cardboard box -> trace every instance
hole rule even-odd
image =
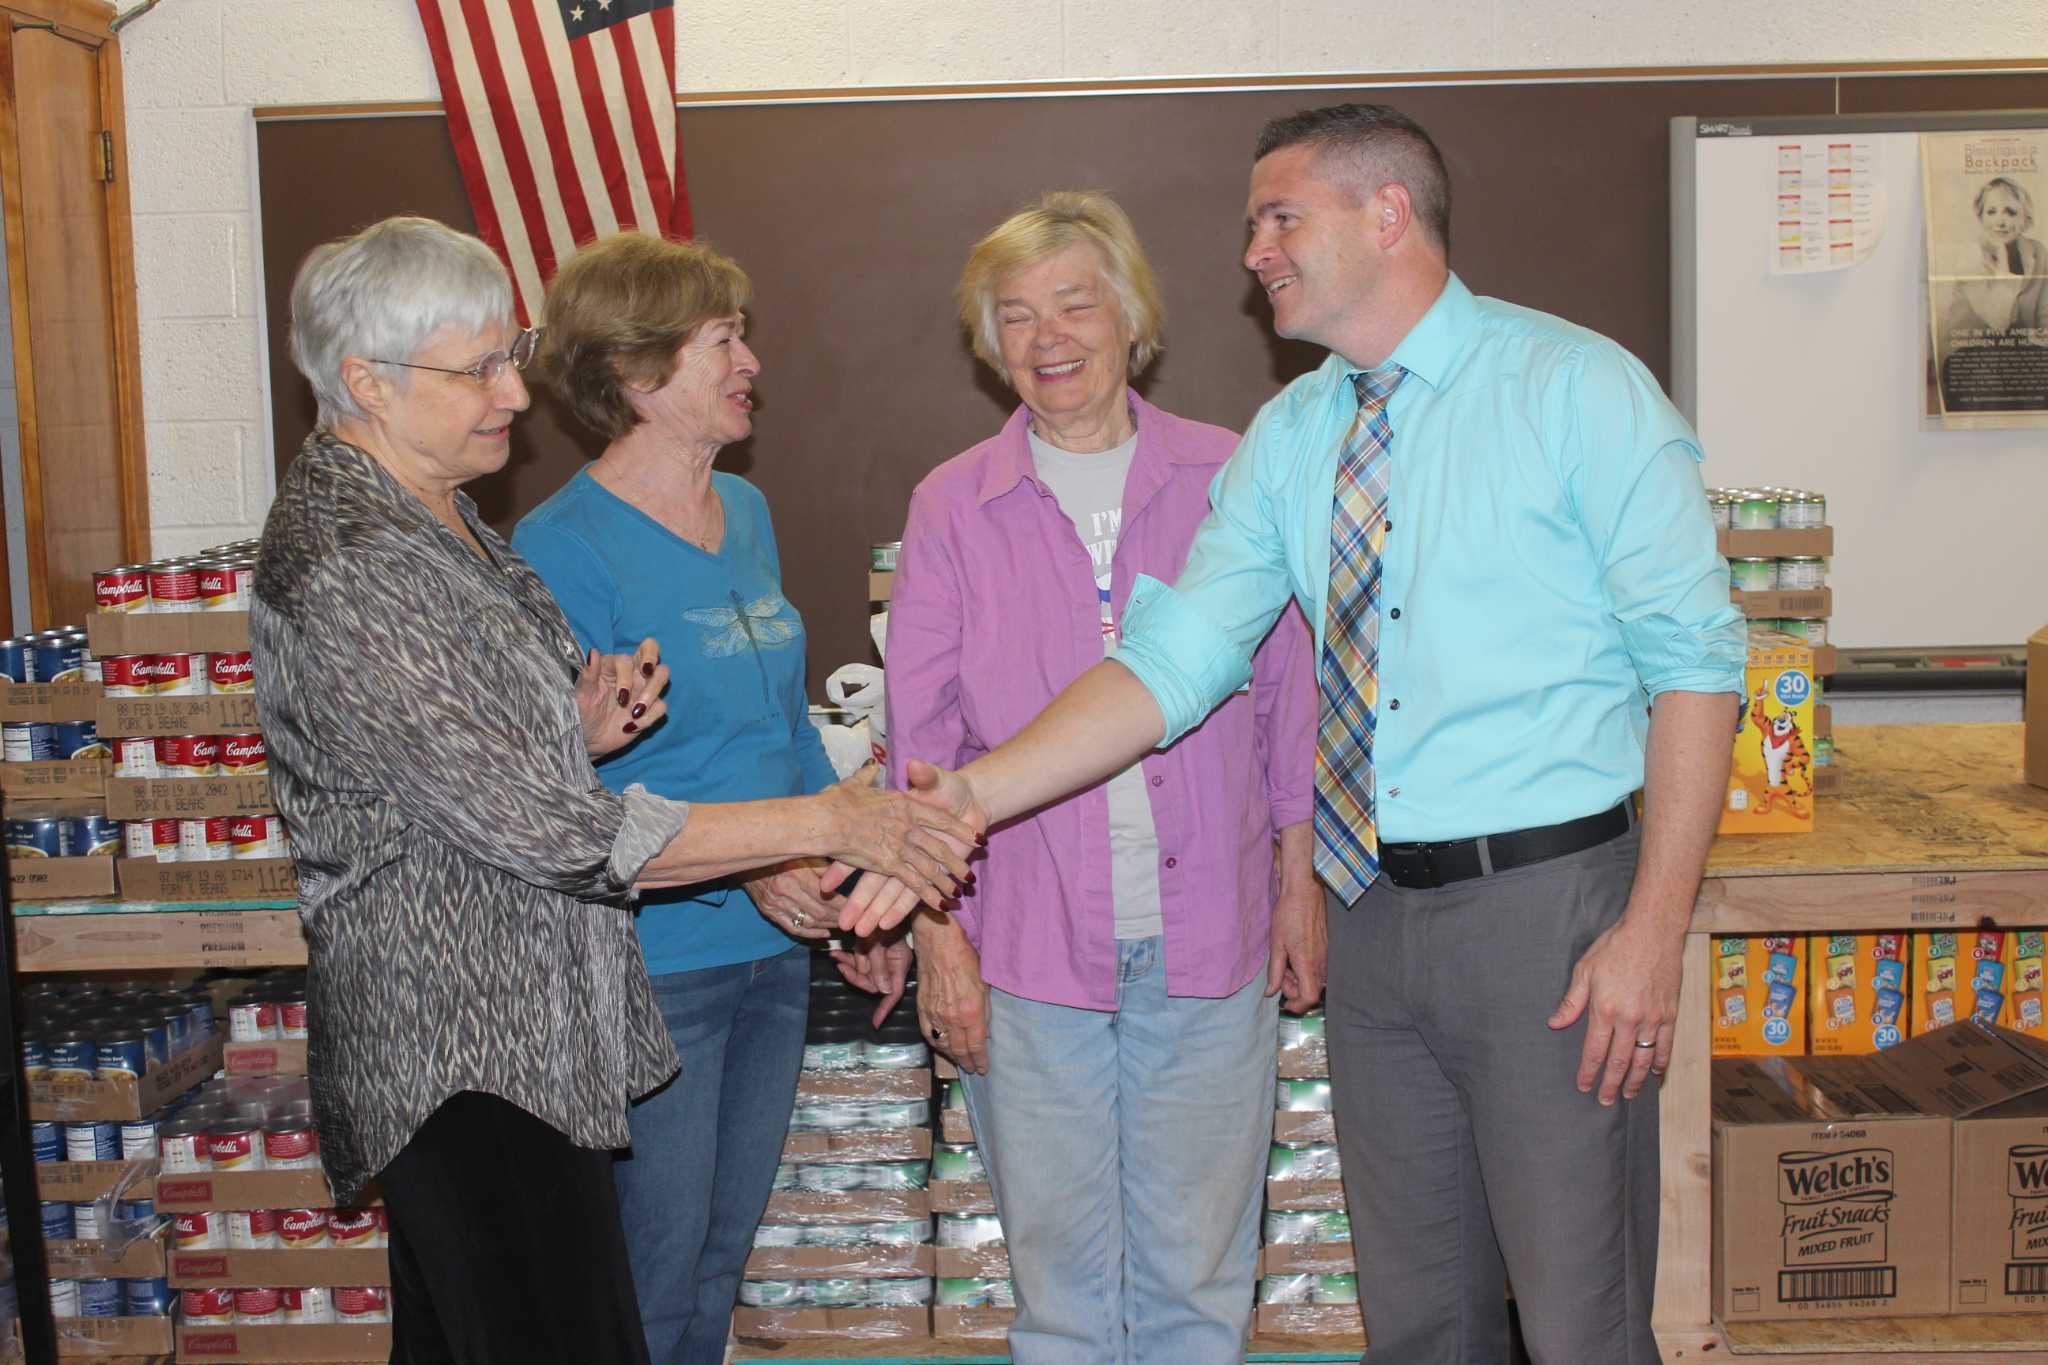
[[[797,1104],[844,1099],[902,1101],[929,1100],[932,1094],[932,1073],[927,1067],[898,1070],[865,1069],[841,1071],[806,1070],[799,1073],[796,1097]]]
[[[1312,1144],[1327,1144],[1336,1142],[1334,1114],[1329,1111],[1309,1111],[1281,1110],[1275,1112],[1274,1129],[1274,1142],[1291,1145]]]
[[[172,1318],[167,1317],[142,1317],[64,1318],[56,1320],[57,1354],[60,1359],[119,1356],[159,1356],[172,1350]]]
[[[2007,934],[2000,929],[1919,932],[1912,935],[1911,1033],[1916,1036],[1967,1019],[1996,1025],[2005,1007],[2005,983],[2012,954]]]
[[[1952,1124],[1945,1118],[1909,1112],[1883,1113],[1884,1105],[1860,1093],[1845,1071],[1886,1062],[1904,1052],[1904,1045],[1874,1056],[1802,1059],[1717,1059],[1712,1065],[1712,1298],[1720,1322],[1937,1314],[1948,1310]]]
[[[1833,532],[1830,526],[1809,528],[1746,529],[1717,527],[1717,549],[1723,557],[1827,557],[1833,554]]]
[[[748,1278],[760,1279],[932,1277],[936,1272],[935,1248],[928,1244],[918,1245],[895,1245],[767,1247],[756,1246],[750,1253],[744,1270]]]
[[[392,1327],[387,1324],[302,1324],[290,1325],[180,1326],[176,1333],[176,1353],[179,1361],[260,1362],[264,1365],[297,1365],[301,1362],[388,1362],[392,1347]]]
[[[28,1084],[30,1117],[37,1120],[137,1119],[156,1110],[209,1077],[221,1067],[222,1039],[215,1034],[139,1078],[116,1078],[81,1081],[32,1080]]]
[[[1349,1242],[1318,1242],[1312,1243],[1267,1244],[1261,1248],[1258,1276],[1304,1274],[1323,1275],[1356,1273],[1353,1245]]]
[[[926,1190],[863,1190],[829,1191],[785,1190],[772,1193],[761,1221],[776,1224],[836,1224],[899,1221],[929,1217],[933,1210],[931,1193]]]
[[[1794,1055],[1805,1053],[1807,1009],[1800,999],[1806,980],[1807,936],[1717,937],[1712,941],[1709,994],[1713,1056]]]
[[[212,652],[249,650],[248,612],[207,611],[178,613],[93,612],[86,622],[91,651],[95,657],[134,653]]]
[[[52,858],[7,858],[7,866],[11,895],[18,900],[67,900],[111,897],[115,892],[115,858],[106,855]]]
[[[195,1174],[159,1174],[156,1183],[156,1207],[160,1214],[206,1210],[234,1210],[331,1207],[335,1200],[323,1169],[230,1171]]]
[[[2028,638],[2024,724],[2024,772],[2026,782],[2039,787],[2048,787],[2048,625]]]
[[[50,683],[21,683],[0,682],[0,721],[13,722],[26,721],[52,723],[95,719],[103,690],[99,683],[75,681]]]
[[[1259,1304],[1256,1309],[1253,1330],[1260,1336],[1327,1337],[1363,1340],[1364,1325],[1359,1304]]]
[[[1343,1210],[1345,1206],[1342,1180],[1290,1180],[1268,1179],[1266,1183],[1266,1204],[1270,1210]]]
[[[930,1182],[929,1190],[931,1207],[934,1212],[975,1214],[994,1213],[996,1209],[990,1184],[984,1180],[979,1182],[936,1180]]]
[[[141,1200],[154,1198],[154,1163],[119,1160],[98,1161],[60,1161],[35,1163],[38,1199],[44,1201],[85,1202],[118,1191],[122,1200]]]
[[[1731,598],[1741,609],[1746,619],[1793,618],[1827,618],[1832,616],[1832,593],[1829,587],[1812,590],[1776,591],[1744,591],[1731,588]]]
[[[785,1137],[782,1161],[799,1164],[817,1162],[886,1162],[923,1160],[931,1158],[933,1146],[931,1129],[922,1127],[913,1129],[893,1129],[789,1132]]]
[[[1007,1245],[1002,1242],[974,1247],[936,1247],[936,1274],[938,1278],[1010,1279],[1012,1272]]]
[[[1276,1075],[1283,1078],[1327,1078],[1329,1074],[1327,1046],[1319,1037],[1313,1043],[1293,1048],[1280,1048],[1276,1054]]]
[[[1989,1108],[1955,1124],[1955,1202],[1952,1261],[1952,1311],[1960,1313],[2048,1312],[2048,1093],[2034,1092]]]
[[[166,1276],[168,1227],[154,1236],[134,1239],[117,1254],[111,1255],[104,1241],[67,1239],[44,1240],[44,1250],[50,1278],[153,1278]]]
[[[261,728],[253,693],[175,697],[101,697],[93,715],[98,733],[106,737],[208,735],[254,733]]]
[[[733,1312],[733,1332],[742,1339],[785,1340],[836,1338],[863,1340],[882,1338],[920,1338],[932,1335],[932,1311],[923,1307],[871,1308],[759,1308],[740,1306]]]
[[[168,1279],[174,1288],[217,1286],[245,1287],[384,1286],[391,1284],[387,1249],[380,1247],[329,1247],[287,1250],[171,1250],[168,1259]]]
[[[946,1340],[1006,1339],[1018,1311],[1011,1307],[967,1306],[941,1306],[932,1308],[933,1336]]]
[[[200,778],[140,778],[114,777],[104,780],[109,817],[120,820],[205,817],[268,813],[275,810],[267,774]]]
[[[17,964],[23,971],[102,971],[200,967],[236,968],[306,965],[307,956],[302,924],[295,909],[276,909],[200,912],[132,912],[16,917]]]
[[[120,883],[124,897],[134,900],[184,902],[272,900],[296,900],[298,890],[293,859],[288,857],[194,862],[162,862],[151,858],[119,860]]]
[[[2007,946],[2006,998],[1997,1023],[1999,1027],[2037,1039],[2048,1039],[2048,931],[2034,928],[2009,930]]]
[[[940,1110],[940,1135],[942,1141],[957,1144],[973,1144],[976,1140],[969,1115],[966,1111],[948,1108]]]
[[[1720,834],[1783,832],[1808,833],[1813,829],[1814,769],[1807,740],[1813,735],[1813,651],[1805,642],[1772,632],[1762,634],[1749,641],[1746,674],[1747,698],[1734,740],[1734,756],[1719,825]]]
[[[1813,935],[1808,938],[1808,1047],[1814,1055],[1866,1054],[1894,1046],[1905,1038],[1910,1019],[1910,972],[1907,964],[1911,935],[1901,931],[1871,934]]]
[[[109,761],[104,755],[74,759],[21,762],[0,762],[0,793],[9,797],[34,800],[84,797],[99,798],[107,795],[109,784]]]
[[[223,1068],[229,1076],[307,1075],[307,1043],[303,1038],[252,1043],[226,1043],[223,1049]]]

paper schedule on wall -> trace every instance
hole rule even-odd
[[[1781,137],[1776,144],[1770,271],[1774,274],[1803,274],[1843,269],[1866,260],[1881,238],[1887,209],[1883,162],[1871,141],[1839,136]]]

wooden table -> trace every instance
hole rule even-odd
[[[2048,1363],[2048,1317],[2027,1315],[1756,1324],[1721,1331],[1712,1323],[1710,1299],[1710,935],[1788,932],[1967,929],[1987,920],[2010,926],[2048,925],[2048,789],[2027,786],[2021,778],[2022,726],[2001,724],[1839,727],[1835,734],[1840,792],[1821,801],[1814,834],[1725,836],[1714,844],[1685,949],[1682,1006],[1672,1062],[1662,1089],[1662,1216],[1654,1327],[1665,1362],[1695,1362],[1757,1352],[1776,1365],[1857,1365],[1933,1358],[1945,1365]]]

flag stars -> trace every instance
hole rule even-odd
[[[570,14],[573,21],[580,22],[584,19],[585,11],[580,5],[571,9]]]

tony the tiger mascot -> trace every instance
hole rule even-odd
[[[1758,734],[1765,767],[1766,789],[1757,806],[1758,813],[1768,812],[1780,800],[1797,814],[1804,810],[1804,798],[1812,792],[1812,772],[1811,757],[1800,733],[1794,713],[1787,708],[1774,717],[1767,718],[1764,704],[1766,689],[1758,688],[1753,695],[1748,718]]]

